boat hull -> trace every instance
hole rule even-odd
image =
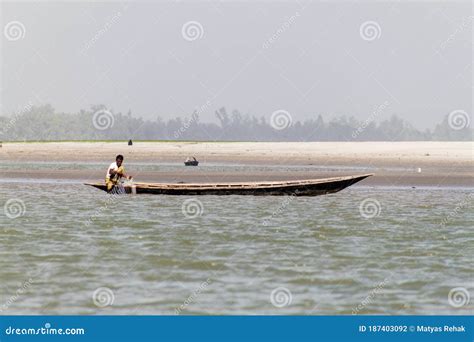
[[[199,162],[197,161],[187,161],[189,162],[184,162],[184,165],[187,166],[198,166]]]
[[[254,182],[250,183],[206,184],[179,184],[157,183],[138,183],[131,185],[127,185],[115,188],[112,193],[156,194],[161,195],[185,195],[189,196],[208,195],[241,195],[264,196],[280,196],[284,195],[301,196],[315,196],[333,193],[340,191],[372,175],[373,174],[366,174],[364,175],[307,180],[278,182]],[[106,184],[98,183],[87,183],[85,184],[106,191]]]

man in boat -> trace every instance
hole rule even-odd
[[[129,179],[133,178],[130,176],[126,175],[125,170],[123,166],[123,161],[124,157],[121,155],[117,155],[116,157],[116,161],[110,165],[107,171],[106,178],[107,193],[108,192],[110,192],[118,183],[122,177]]]

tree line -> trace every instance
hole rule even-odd
[[[371,116],[364,120],[343,116],[326,121],[321,115],[302,121],[294,121],[290,113],[283,111],[273,113],[270,119],[241,114],[237,109],[229,113],[223,107],[215,112],[218,123],[200,122],[199,112],[195,112],[189,117],[183,118],[179,117],[165,121],[159,117],[153,120],[146,120],[132,115],[130,111],[126,114],[112,112],[102,105],[93,106],[88,110],[82,110],[77,113],[57,113],[51,105],[28,106],[9,116],[0,116],[0,140],[5,141],[58,140],[182,140],[205,141],[415,141],[419,140],[454,141],[472,141],[473,131],[470,125],[470,118],[466,112],[460,111],[448,115],[432,129],[418,130],[408,122],[394,115],[388,119],[377,123]]]

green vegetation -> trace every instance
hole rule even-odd
[[[89,110],[82,110],[78,113],[58,113],[49,105],[36,107],[29,107],[8,117],[0,117],[0,140],[7,141],[81,141],[86,142],[99,141],[106,142],[121,141],[130,139],[162,142],[183,141],[193,142],[200,141],[228,142],[235,141],[412,141],[423,140],[452,141],[471,141],[473,136],[473,131],[467,124],[463,127],[452,123],[448,115],[432,130],[419,131],[406,121],[394,116],[387,120],[378,123],[373,120],[360,121],[352,117],[340,117],[327,122],[321,116],[302,122],[286,122],[282,129],[278,129],[264,118],[253,117],[234,111],[229,115],[224,107],[215,113],[220,123],[201,123],[196,112],[189,118],[177,118],[165,121],[158,117],[154,121],[133,117],[130,112],[126,114],[109,112],[105,106],[94,106]],[[466,117],[468,123],[470,118]]]

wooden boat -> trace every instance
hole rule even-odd
[[[199,162],[199,161],[195,159],[197,158],[191,157],[193,158],[187,158],[184,163],[186,167],[187,166],[198,166]]]
[[[227,183],[223,184],[215,183],[139,183],[127,184],[116,188],[112,192],[121,193],[151,194],[172,195],[187,195],[191,196],[198,195],[274,195],[313,196],[328,194],[337,192],[362,180],[372,175],[371,173],[362,175],[316,179],[286,181]],[[85,184],[106,191],[106,185],[103,183],[87,183]]]
[[[198,166],[199,162],[196,160],[192,160],[190,161],[186,161],[184,162],[185,166]]]

